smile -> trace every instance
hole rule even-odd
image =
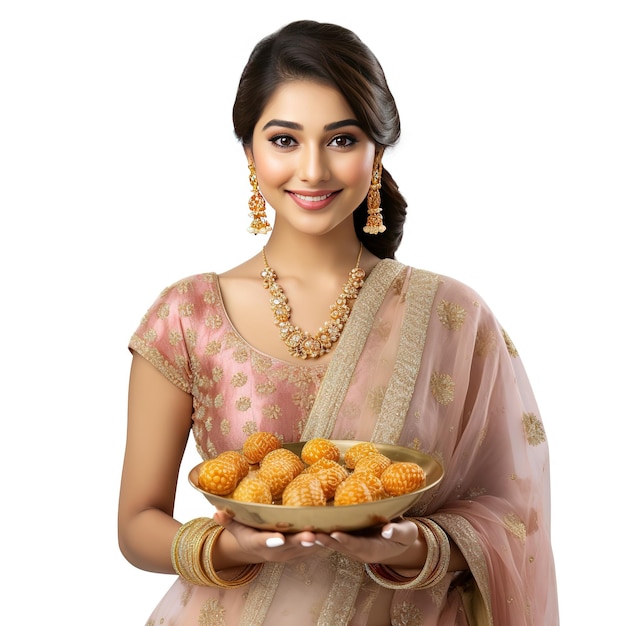
[[[323,195],[313,196],[309,196],[296,193],[293,193],[294,196],[304,201],[311,202],[317,202],[322,201],[330,197],[333,193],[328,193]]]

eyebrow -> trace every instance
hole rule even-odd
[[[263,126],[262,130],[275,126],[302,131],[304,126],[301,124],[284,120],[272,119]],[[356,126],[360,128],[361,124],[355,119],[350,118],[348,119],[342,120],[324,125],[324,131],[332,131],[347,126]]]

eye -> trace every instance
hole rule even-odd
[[[329,145],[340,148],[347,148],[355,144],[357,140],[354,136],[343,134],[345,135],[340,135],[333,137],[329,143]]]
[[[288,135],[275,135],[268,140],[274,145],[279,148],[291,148],[297,145],[296,140],[292,137]]]

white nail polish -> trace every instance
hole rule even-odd
[[[279,547],[283,545],[284,545],[284,540],[281,538],[275,537],[271,537],[266,540],[266,546],[269,548]]]
[[[313,542],[301,541],[301,545],[304,547],[311,547],[315,545],[315,543]]]
[[[391,538],[393,535],[393,529],[388,529],[381,532],[382,537],[386,539],[391,539]]]

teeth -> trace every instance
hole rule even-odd
[[[332,193],[330,193],[320,196],[307,196],[295,193],[294,195],[300,199],[304,201],[314,202],[318,202],[326,199],[332,195]]]

